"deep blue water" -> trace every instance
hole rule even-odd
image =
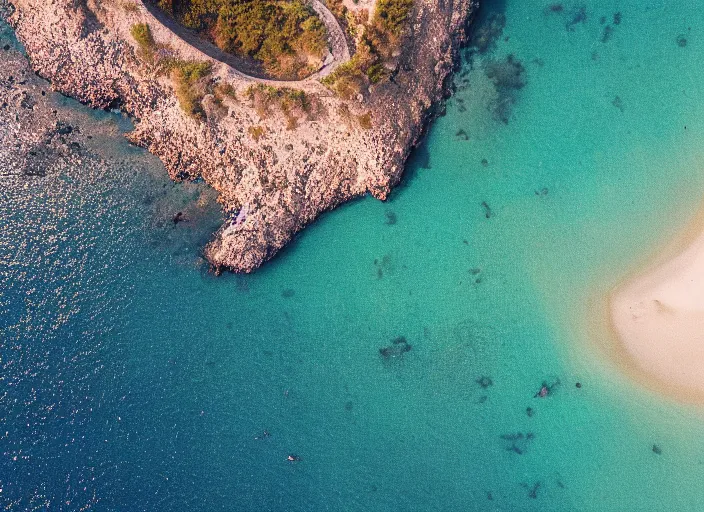
[[[308,228],[286,251],[254,275],[211,277],[198,254],[220,217],[212,196],[202,184],[172,184],[158,161],[121,138],[130,123],[120,116],[93,112],[56,95],[54,101],[70,110],[71,122],[95,135],[93,151],[117,164],[108,172],[88,158],[73,169],[49,169],[45,178],[0,176],[0,503],[8,510],[232,510],[242,511],[523,510],[701,510],[704,505],[704,424],[700,410],[642,390],[596,349],[584,325],[602,313],[590,303],[653,253],[661,240],[690,221],[702,197],[704,5],[658,1],[614,0],[561,4],[509,1],[490,4],[479,19],[482,27],[505,15],[505,27],[485,53],[468,50],[447,115],[438,120],[408,166],[407,179],[387,204],[368,198],[344,206]],[[412,348],[398,357],[384,358],[379,349]],[[190,222],[173,225],[174,211],[185,211]],[[549,397],[534,398],[543,382],[553,387]]]

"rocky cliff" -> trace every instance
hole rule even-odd
[[[121,108],[135,118],[136,129],[128,135],[132,142],[148,149],[163,161],[173,180],[202,178],[216,190],[228,219],[205,249],[205,255],[216,270],[226,268],[239,272],[251,272],[273,256],[299,231],[321,214],[352,198],[369,193],[383,200],[399,181],[410,150],[418,142],[444,94],[476,0],[416,0],[407,32],[390,78],[351,100],[340,99],[316,80],[295,83],[295,88],[305,91],[309,108],[295,114],[274,105],[255,105],[245,92],[258,82],[195,47],[155,19],[141,2],[81,0],[12,0],[9,20],[26,49],[35,72],[51,81],[54,88],[96,108]],[[213,62],[213,81],[227,83],[236,94],[224,100],[208,93],[202,100],[203,116],[189,117],[179,106],[172,81],[145,64],[129,29],[138,23],[148,23],[159,48],[166,48],[183,59]]]

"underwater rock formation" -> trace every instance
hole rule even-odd
[[[408,342],[405,337],[401,336],[396,338],[392,340],[391,344],[385,347],[379,349],[380,356],[385,360],[391,360],[396,359],[401,357],[412,349],[412,347]]]

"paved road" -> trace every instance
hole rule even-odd
[[[234,70],[239,77],[276,86],[294,86],[298,84],[305,84],[323,77],[329,74],[339,65],[350,60],[350,52],[344,32],[337,19],[328,8],[318,0],[307,0],[326,27],[328,34],[330,53],[322,68],[312,75],[302,81],[288,81],[267,79],[263,69],[255,61],[222,51],[215,45],[201,38],[194,32],[182,26],[157,7],[149,0],[136,0],[152,19],[148,22],[161,24],[178,37],[191,46],[213,59],[224,63]]]

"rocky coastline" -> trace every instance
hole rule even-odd
[[[291,120],[290,114],[276,107],[263,111],[244,98],[244,91],[258,82],[223,62],[212,59],[151,18],[146,8],[125,8],[122,1],[56,0],[49,9],[43,0],[0,0],[0,8],[26,49],[33,71],[50,81],[53,88],[95,108],[121,108],[135,120],[135,129],[128,134],[130,141],[149,150],[161,159],[173,180],[202,179],[215,189],[228,219],[203,251],[216,272],[227,269],[237,272],[251,272],[270,259],[301,230],[321,214],[353,198],[369,193],[384,201],[401,177],[407,158],[438,111],[441,100],[448,93],[451,74],[458,60],[458,50],[466,39],[466,27],[477,6],[477,0],[415,0],[407,33],[389,80],[373,86],[353,100],[342,100],[315,79],[295,83],[295,88],[304,91],[315,107]],[[222,102],[210,94],[203,98],[203,119],[188,117],[178,104],[170,81],[146,68],[139,58],[139,49],[130,35],[131,25],[149,22],[155,39],[187,59],[212,61],[214,80],[229,84],[237,93],[233,99]]]

